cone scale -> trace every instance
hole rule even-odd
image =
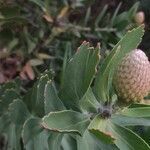
[[[114,75],[114,79],[113,83],[116,91],[119,98],[120,99],[124,100],[125,102],[129,102],[133,101],[135,102],[143,100],[143,98],[147,95],[150,90],[150,64],[147,57],[144,52],[139,49],[135,49],[126,55],[118,66]]]

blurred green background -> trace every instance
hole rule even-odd
[[[148,56],[150,55],[149,48],[150,47],[149,40],[150,4],[150,0],[142,0],[140,1],[134,0],[66,0],[1,0],[0,3],[0,83],[4,83],[17,77],[24,81],[23,82],[24,86],[30,86],[37,77],[41,73],[47,69],[53,70],[55,77],[55,81],[59,84],[61,84],[61,80],[66,63],[69,59],[76,51],[78,46],[85,40],[90,42],[94,47],[99,41],[101,45],[101,53],[102,57],[108,54],[112,48],[128,30],[140,25],[144,23],[146,31],[142,42],[139,47],[146,52]]]
[[[53,70],[55,74],[55,79],[59,85],[60,83],[67,60],[76,52],[77,48],[84,40],[89,41],[94,47],[98,41],[101,45],[101,55],[105,56],[124,34],[128,30],[140,25],[144,22],[146,32],[140,47],[149,54],[149,42],[150,2],[149,0],[143,0],[139,1],[135,0],[73,0],[1,0],[0,3],[0,83],[4,83],[18,76],[24,81],[23,84],[27,85],[31,83],[39,74],[47,69]]]

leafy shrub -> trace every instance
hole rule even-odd
[[[112,86],[112,80],[114,71],[118,64],[126,54],[136,48],[140,42],[143,35],[143,25],[127,33],[113,49],[109,55],[101,62],[98,72],[96,71],[100,62],[100,48],[99,43],[96,48],[90,47],[89,42],[84,42],[78,49],[75,55],[70,60],[65,67],[61,86],[57,92],[53,78],[52,72],[48,71],[44,72],[39,78],[32,89],[23,97],[20,92],[20,84],[18,80],[3,85],[0,89],[1,96],[0,107],[0,130],[7,142],[7,149],[14,149],[19,150],[23,149],[30,150],[36,149],[37,150],[47,149],[54,150],[82,150],[84,149],[89,150],[112,149],[116,150],[118,149],[125,150],[129,149],[136,150],[138,149],[143,150],[149,150],[150,147],[140,136],[133,132],[131,127],[142,125],[143,126],[149,126],[150,122],[149,119],[150,109],[149,105],[141,104],[133,104],[125,106],[120,105],[120,99],[118,99]]]
[[[101,43],[101,51],[110,50],[118,40],[119,41],[127,30],[132,28],[136,25],[134,21],[134,17],[140,3],[135,3],[129,10],[121,12],[122,3],[117,2],[113,1],[115,4],[115,9],[111,10],[110,2],[108,3],[100,1],[70,0],[57,0],[53,1],[43,0],[31,0],[27,1],[23,0],[1,0],[0,5],[0,61],[1,61],[7,64],[8,60],[6,59],[12,59],[18,64],[18,56],[19,58],[19,65],[11,65],[13,69],[8,68],[9,74],[7,78],[2,80],[4,83],[7,79],[10,80],[19,75],[24,79],[26,79],[24,74],[28,74],[27,79],[31,80],[36,76],[45,70],[51,68],[56,72],[57,76],[57,81],[59,82],[60,75],[60,71],[62,67],[63,61],[65,65],[67,59],[71,57],[74,53],[77,46],[81,44],[85,40],[90,41],[94,46],[99,40]],[[30,70],[33,69],[34,74],[30,76],[27,70],[26,64],[31,65]],[[5,71],[2,71],[4,77],[6,77]],[[17,58],[12,56],[12,55],[16,54]],[[2,67],[0,65],[0,69],[3,68],[3,64]],[[2,76],[0,72],[0,77]],[[19,74],[21,71],[21,75]]]

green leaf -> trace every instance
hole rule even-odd
[[[110,27],[113,27],[115,21],[115,17],[116,18],[119,11],[122,3],[120,2],[116,8],[115,11],[112,16],[110,22]]]
[[[0,118],[0,133],[3,133],[5,131],[6,127],[8,127],[10,123],[10,119],[8,113],[3,114]]]
[[[46,10],[44,2],[41,0],[29,0],[29,1],[34,3],[40,7],[45,13],[46,11]]]
[[[112,144],[107,144],[103,143],[100,139],[96,138],[96,136],[95,136],[89,132],[87,131],[86,130],[83,136],[84,137],[77,136],[77,150],[118,150],[118,148],[116,148],[116,146]]]
[[[11,121],[17,125],[22,125],[25,121],[26,119],[30,117],[30,114],[26,106],[22,100],[18,99],[14,100],[9,106],[9,110],[10,116]]]
[[[51,82],[53,81],[48,81],[45,87],[44,95],[44,99],[45,111],[46,114],[53,111],[59,111],[65,109],[65,107],[64,107],[62,102],[61,101],[58,96],[55,88],[53,83]]]
[[[89,43],[85,42],[78,48],[77,52],[72,59],[71,59],[66,67],[65,73],[64,74],[64,78],[62,83],[62,88],[59,94],[60,98],[63,100],[64,104],[70,108],[72,108],[78,110],[78,103],[80,99],[81,99],[88,89],[94,77],[96,71],[96,67],[99,61],[99,49],[98,47],[95,49],[91,47],[89,47]]]
[[[15,82],[8,82],[3,85],[0,85],[0,91],[1,95],[0,96],[2,96],[2,93],[3,95],[5,91],[9,89],[16,89],[16,85]]]
[[[139,26],[141,27],[136,28],[131,31],[128,32],[116,45],[111,52],[106,58],[101,65],[96,78],[94,86],[94,92],[96,96],[96,98],[100,101],[101,101],[105,102],[110,100],[110,90],[112,83],[112,81],[113,73],[118,64],[122,59],[125,55],[131,51],[136,48],[141,41],[141,37],[142,37],[144,32],[143,31],[143,26]]]
[[[103,8],[100,12],[95,21],[95,27],[99,27],[99,25],[101,22],[103,18],[106,14],[106,12],[108,9],[108,4],[105,4],[105,6]]]
[[[52,80],[54,76],[54,71],[52,70],[46,70],[40,75],[43,76],[48,76],[50,82],[51,78]]]
[[[28,118],[30,114],[29,113],[27,109],[26,111],[26,107],[23,102],[19,99],[18,100],[14,100],[9,106],[8,111],[4,114],[3,115],[0,119],[0,125],[1,123],[0,130],[1,130],[0,132],[5,134],[6,139],[7,143],[7,148],[11,150],[12,149],[22,150],[21,149],[21,143],[20,145],[21,134],[23,122]]]
[[[98,129],[90,129],[91,134],[92,133],[98,138],[102,141],[107,144],[113,144],[115,139],[111,136],[110,137],[109,133],[107,133],[103,132]]]
[[[89,124],[89,118],[85,115],[81,114],[81,113],[69,110],[63,110],[65,111],[52,112],[47,115],[42,119],[43,121],[42,123],[43,127],[52,131],[66,133],[75,133],[81,135],[83,134]]]
[[[76,139],[72,136],[68,134],[65,134],[63,137],[61,144],[61,145],[63,149],[64,150],[77,150],[77,146]]]
[[[0,7],[0,20],[1,24],[4,24],[4,22],[6,26],[6,23],[11,23],[10,25],[12,26],[12,23],[16,22],[22,23],[26,23],[27,21],[27,20],[24,15],[23,17],[20,12],[21,12],[20,9],[21,11],[20,7],[13,5],[5,5],[7,6]]]
[[[128,13],[130,19],[133,19],[135,16],[139,7],[140,3],[139,1],[135,3],[130,9]]]
[[[65,73],[66,68],[69,58],[71,58],[72,54],[71,53],[72,51],[71,42],[66,42],[65,45],[65,50],[63,60],[62,72],[61,79],[61,84],[62,86],[64,81],[63,80]]]
[[[48,140],[49,150],[61,150],[61,143],[63,136],[63,134],[57,133],[53,133],[53,132],[49,134]]]
[[[21,82],[19,78],[16,78],[16,79],[9,82],[4,83],[6,84],[0,85],[0,93],[1,93],[0,97],[6,94],[4,94],[8,89],[11,90],[16,91],[14,92],[19,94],[20,92],[20,90]]]
[[[132,108],[145,107],[150,107],[150,105],[141,103],[132,103],[131,106],[130,104],[128,108]]]
[[[92,121],[89,126],[88,128],[90,132],[94,134],[97,138],[104,142],[108,144],[113,144],[115,139],[114,138],[111,134],[112,133],[108,132],[107,127],[108,129],[108,120],[106,119],[101,118],[98,114]]]
[[[121,114],[125,116],[132,117],[138,117],[136,118],[143,117],[150,117],[150,107],[139,107],[137,108],[126,108],[122,110]]]
[[[40,133],[31,140],[25,145],[23,146],[25,146],[25,150],[49,150],[48,144],[48,140],[49,134],[45,131],[43,131]]]
[[[28,118],[24,124],[22,132],[23,143],[25,148],[27,149],[25,150],[30,150],[37,149],[35,150],[48,149],[46,150],[50,149],[48,147],[48,141],[49,133],[46,132],[48,131],[44,131],[42,126],[41,123],[41,119],[39,118],[29,118],[29,120]]]
[[[25,145],[31,140],[35,138],[33,137],[35,137],[40,134],[43,130],[42,126],[41,125],[41,119],[37,118],[30,118],[26,120],[23,126],[22,134],[23,142]]]
[[[23,36],[24,34],[25,41],[27,45],[27,49],[29,54],[31,54],[36,47],[37,46],[38,38],[34,37],[32,37],[34,36],[30,34],[30,30],[29,32],[27,27],[25,27],[23,31],[24,31],[23,34],[24,32]],[[35,66],[43,64],[43,61],[39,59],[33,58],[29,61],[31,66]]]
[[[112,114],[111,120],[113,123],[123,126],[150,126],[150,118],[146,118],[132,117],[125,116],[118,114],[114,114],[113,116]]]
[[[42,115],[43,117],[44,113],[44,91],[46,84],[49,79],[47,75],[43,76],[40,78],[40,79],[36,88],[35,95],[36,93],[35,97],[36,99],[34,105],[33,103],[34,107],[34,108],[37,114],[40,116]]]
[[[93,93],[91,88],[88,89],[88,90],[80,101],[79,104],[80,105],[80,109],[85,113],[96,113],[100,105],[96,99]]]
[[[39,59],[38,59],[34,58],[36,59],[31,59],[29,62],[31,66],[36,66],[40,65],[44,63],[43,60]]]
[[[39,116],[40,117],[41,117],[45,114],[44,105],[44,93],[45,87],[48,81],[50,80],[48,75],[47,74],[43,74],[45,75],[42,75],[38,81],[34,84],[34,86],[31,91],[30,91],[25,95],[24,100],[28,107],[31,112]]]
[[[112,122],[109,122],[109,126],[110,130],[116,139],[115,141],[114,141],[117,147],[122,150],[138,150],[136,149],[143,150],[150,150],[150,146],[140,137],[132,131],[124,127],[119,126],[111,123]]]
[[[16,99],[20,97],[20,95],[16,93],[17,92],[13,89],[6,89],[4,93],[1,98],[0,103],[0,114],[1,116],[3,112],[4,113],[8,111],[8,107],[10,103],[12,103],[14,99]]]
[[[128,27],[129,23],[131,23],[134,18],[137,11],[139,7],[139,2],[137,2],[135,3],[134,4],[130,9],[131,10],[125,11],[124,10],[121,14],[120,12],[119,15],[115,17],[114,23],[114,27],[118,28],[116,29],[121,31]]]
[[[0,8],[0,11],[3,17],[4,15],[6,18],[15,17],[13,16],[18,16],[19,13],[20,15],[20,7],[13,5],[15,6],[11,5],[6,5]]]
[[[17,126],[13,123],[10,123],[6,128],[5,134],[7,142],[7,149],[10,150],[21,150],[20,137],[21,139],[21,129],[23,129],[19,126]]]
[[[7,48],[9,52],[13,50],[14,47],[18,44],[19,40],[16,38],[14,38],[9,44]]]

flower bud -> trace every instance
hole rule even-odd
[[[139,11],[141,12],[137,12],[134,19],[135,19],[135,22],[140,25],[144,23],[145,19],[145,15],[143,11]]]
[[[144,52],[139,49],[136,49],[126,55],[118,66],[115,73],[114,74],[114,78],[113,83],[117,93],[119,97],[127,102],[132,101],[140,101],[147,95],[150,90],[150,64],[147,57]]]

